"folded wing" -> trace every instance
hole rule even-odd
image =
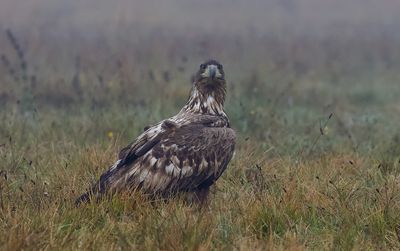
[[[188,125],[177,129],[163,138],[148,152],[135,163],[127,168],[115,182],[115,188],[126,185],[133,188],[138,188],[147,193],[153,193],[166,195],[181,191],[193,191],[201,188],[210,186],[221,176],[233,154],[235,142],[235,134],[233,130],[225,127],[207,127],[200,125]]]
[[[235,143],[235,132],[230,128],[226,119],[214,116],[195,116],[188,120],[166,120],[161,123],[150,128],[141,135],[129,146],[121,150],[118,161],[105,173],[101,176],[99,182],[87,193],[78,198],[77,203],[89,200],[90,194],[100,195],[107,192],[117,192],[128,188],[133,189],[139,188],[146,193],[166,195],[181,191],[190,191],[209,186],[217,180],[225,169],[233,154]]]

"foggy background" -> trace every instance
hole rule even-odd
[[[305,250],[400,250],[400,0],[62,0],[0,0],[0,250]],[[176,114],[185,104],[192,84],[191,77],[203,61],[213,57],[223,64],[227,85],[226,113],[237,136],[234,158],[211,192],[210,201],[200,208],[178,196],[169,202],[155,196],[126,193],[79,208],[74,207],[74,200],[95,182],[116,160],[121,149],[134,141],[146,127]]]
[[[336,44],[339,49],[350,45],[356,47],[357,44],[367,47],[362,54],[393,54],[388,48],[391,42],[397,43],[400,36],[400,2],[395,0],[323,0],[270,0],[266,1],[256,0],[243,1],[235,0],[173,0],[169,1],[155,0],[140,1],[120,0],[115,1],[101,0],[70,1],[52,0],[33,0],[23,1],[1,0],[0,5],[0,26],[2,30],[11,29],[21,41],[27,52],[34,57],[43,57],[48,51],[52,55],[76,55],[100,45],[104,50],[92,52],[97,54],[118,53],[127,54],[136,50],[145,51],[142,45],[146,44],[153,53],[163,53],[175,45],[189,54],[196,51],[204,57],[224,57],[223,51],[212,51],[216,48],[227,50],[230,54],[251,52],[251,47],[256,46],[258,51],[268,49],[267,53],[273,54],[274,46],[278,50],[292,50],[297,42],[313,48],[302,48],[309,53],[315,53],[319,42]],[[6,36],[0,36],[0,51],[8,51]],[[222,39],[227,47],[240,44],[247,47],[234,49],[218,48]],[[265,48],[258,48],[261,43]],[[289,52],[295,57],[296,52]],[[330,54],[341,53],[335,51]],[[208,44],[211,49],[205,48]]]
[[[190,78],[204,59],[217,58],[224,66],[228,83],[228,98],[226,107],[235,127],[244,135],[252,135],[270,144],[282,143],[282,149],[289,151],[318,129],[321,119],[335,112],[334,135],[327,145],[345,145],[354,150],[362,147],[372,149],[382,137],[375,133],[385,131],[389,142],[397,130],[396,123],[400,113],[399,89],[400,49],[400,1],[394,0],[251,0],[247,1],[231,0],[182,0],[160,1],[96,0],[74,1],[38,0],[21,1],[1,0],[0,5],[0,103],[7,110],[17,105],[23,114],[47,114],[64,112],[67,119],[78,110],[82,117],[99,115],[97,125],[80,118],[92,140],[105,129],[97,126],[107,113],[110,117],[106,127],[129,132],[128,139],[136,134],[129,129],[132,123],[144,124],[173,114],[185,103],[190,87]],[[115,111],[120,112],[122,125],[112,123],[116,118]],[[137,114],[144,116],[142,121],[135,120]]]
[[[398,45],[400,34],[400,2],[395,0],[323,0],[270,0],[266,1],[256,0],[243,1],[235,0],[173,0],[169,1],[155,0],[140,1],[120,0],[115,1],[99,0],[72,1],[50,0],[33,0],[23,1],[1,0],[0,5],[0,26],[2,30],[11,29],[19,39],[29,56],[35,57],[35,61],[48,60],[57,67],[65,54],[70,57],[89,53],[109,59],[111,54],[121,54],[134,61],[141,57],[151,58],[151,54],[159,54],[157,58],[165,58],[168,50],[183,50],[189,59],[189,64],[193,61],[211,57],[229,61],[237,54],[251,54],[253,49],[257,50],[254,54],[275,57],[274,54],[284,55],[280,61],[289,61],[297,57],[298,52],[308,54],[311,61],[315,55],[317,61],[325,53],[334,59],[344,54],[340,62],[352,60],[348,53],[349,47],[354,48],[353,54],[368,57],[367,53],[379,57],[378,61],[383,57],[391,57],[399,51],[394,48]],[[4,34],[0,39],[0,50],[4,53],[9,50],[7,38]],[[298,59],[303,64],[309,65],[304,59]],[[249,64],[245,60],[238,56],[244,63]],[[65,70],[66,64],[60,66]],[[320,54],[319,49],[326,51]]]
[[[156,0],[139,1],[121,0],[112,1],[100,0],[67,1],[55,0],[31,0],[23,1],[1,0],[0,5],[0,22],[2,26],[15,29],[28,30],[62,37],[68,35],[72,32],[82,33],[88,36],[128,29],[134,30],[142,28],[151,29],[163,28],[176,32],[188,32],[189,34],[205,32],[227,32],[234,33],[247,31],[252,28],[261,35],[268,35],[275,32],[287,32],[292,34],[323,35],[340,33],[348,35],[353,32],[380,35],[384,33],[398,33],[400,18],[398,14],[400,10],[400,2],[396,0],[320,0],[251,0],[247,1],[231,0],[172,0],[168,1]]]

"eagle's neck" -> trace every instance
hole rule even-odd
[[[220,116],[226,116],[224,109],[225,93],[225,89],[206,90],[200,90],[194,86],[191,91],[190,96],[186,104],[183,108],[181,112],[187,112],[199,114],[215,115]]]

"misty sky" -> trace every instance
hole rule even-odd
[[[106,0],[86,0],[78,1],[56,0],[28,0],[24,1],[0,0],[0,27],[25,30],[35,30],[42,32],[62,33],[71,31],[90,34],[98,32],[102,33],[111,30],[116,30],[121,27],[134,29],[139,28],[164,28],[179,31],[191,30],[192,32],[213,31],[237,32],[252,29],[257,30],[261,34],[271,32],[275,30],[315,34],[334,32],[352,32],[354,27],[359,28],[366,32],[375,32],[385,30],[400,33],[395,29],[400,29],[400,1],[396,0],[272,0],[265,1],[259,0],[242,1],[238,0],[173,0],[169,1],[161,0],[118,0],[114,1]]]

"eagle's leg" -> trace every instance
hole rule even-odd
[[[208,187],[204,187],[199,189],[194,192],[195,197],[194,200],[199,206],[203,208],[208,206],[208,197],[210,189],[209,185]]]

